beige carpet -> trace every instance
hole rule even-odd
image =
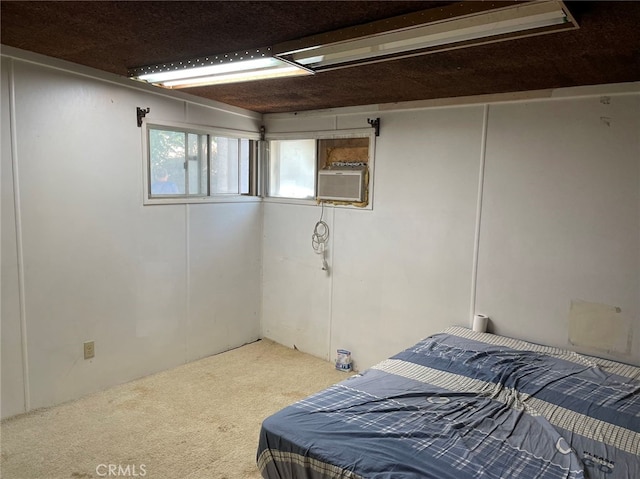
[[[122,385],[58,406],[3,420],[1,427],[1,475],[3,479],[36,479],[120,477],[143,477],[153,479],[248,479],[260,477],[255,462],[260,424],[264,418],[291,403],[349,376],[335,370],[332,364],[263,339],[236,349]]]

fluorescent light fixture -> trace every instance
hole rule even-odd
[[[129,70],[129,77],[167,88],[180,88],[240,82],[282,77],[313,74],[313,72],[304,66],[292,64],[286,60],[274,58],[271,53],[271,47],[232,53],[208,56],[187,60],[134,68]]]
[[[425,10],[402,16],[283,43],[272,47],[276,57],[318,72],[325,70],[412,56],[523,37],[579,28],[563,2],[558,0],[543,0],[524,2],[462,2],[438,9]]]
[[[579,27],[561,0],[534,0],[530,1],[464,1],[441,8],[426,10],[291,41],[274,46],[135,68],[129,70],[129,77],[168,88],[180,88],[306,75],[326,70],[407,57],[524,37],[574,29]]]

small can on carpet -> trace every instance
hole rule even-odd
[[[351,371],[352,367],[351,358],[351,352],[347,350],[343,349],[337,349],[337,358],[335,364],[336,369],[342,371],[347,372]]]

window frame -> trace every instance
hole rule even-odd
[[[376,142],[375,131],[371,128],[361,128],[357,129],[331,130],[314,131],[282,132],[266,133],[262,158],[262,184],[263,198],[265,202],[307,205],[317,205],[318,183],[318,140],[349,138],[369,138],[369,154],[368,169],[369,173],[368,192],[368,204],[363,207],[347,204],[336,203],[332,206],[340,208],[351,208],[359,210],[373,210],[374,189],[375,151]],[[300,198],[292,198],[277,196],[270,196],[269,185],[271,169],[271,160],[269,156],[269,147],[268,142],[282,140],[301,140],[304,139],[312,139],[316,141],[316,156],[314,164],[314,197],[306,199]]]
[[[261,201],[258,178],[260,166],[260,133],[258,132],[206,126],[187,123],[168,121],[153,121],[144,119],[142,127],[143,179],[143,205],[174,204],[230,203],[257,202]],[[150,136],[148,132],[152,129],[158,129],[172,131],[180,131],[190,134],[207,135],[208,145],[213,137],[220,137],[253,140],[253,146],[249,161],[249,193],[227,193],[211,194],[211,161],[209,148],[207,148],[207,192],[201,195],[189,194],[150,197],[151,179]],[[240,161],[238,167],[240,171]]]

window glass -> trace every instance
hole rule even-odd
[[[189,195],[207,195],[207,135],[189,133],[187,137],[189,154],[187,164],[187,179]]]
[[[212,194],[239,194],[239,140],[234,138],[211,137],[211,184]]]
[[[316,139],[302,139],[300,140],[276,140],[270,141],[269,162],[269,195],[275,197],[298,198],[313,198],[315,194],[316,152]]]
[[[251,152],[251,144],[250,140],[244,139],[240,139],[240,194],[248,194],[250,191],[250,176]]]
[[[184,132],[162,130],[156,129],[149,130],[150,180],[150,194],[154,196],[183,195],[185,191],[185,175],[184,168],[186,153],[186,136]]]
[[[254,166],[255,162],[256,140],[241,138],[232,138],[182,129],[160,126],[148,126],[148,182],[149,198],[182,198],[226,195],[255,194],[255,187],[250,186],[257,181],[253,177],[256,173]]]

